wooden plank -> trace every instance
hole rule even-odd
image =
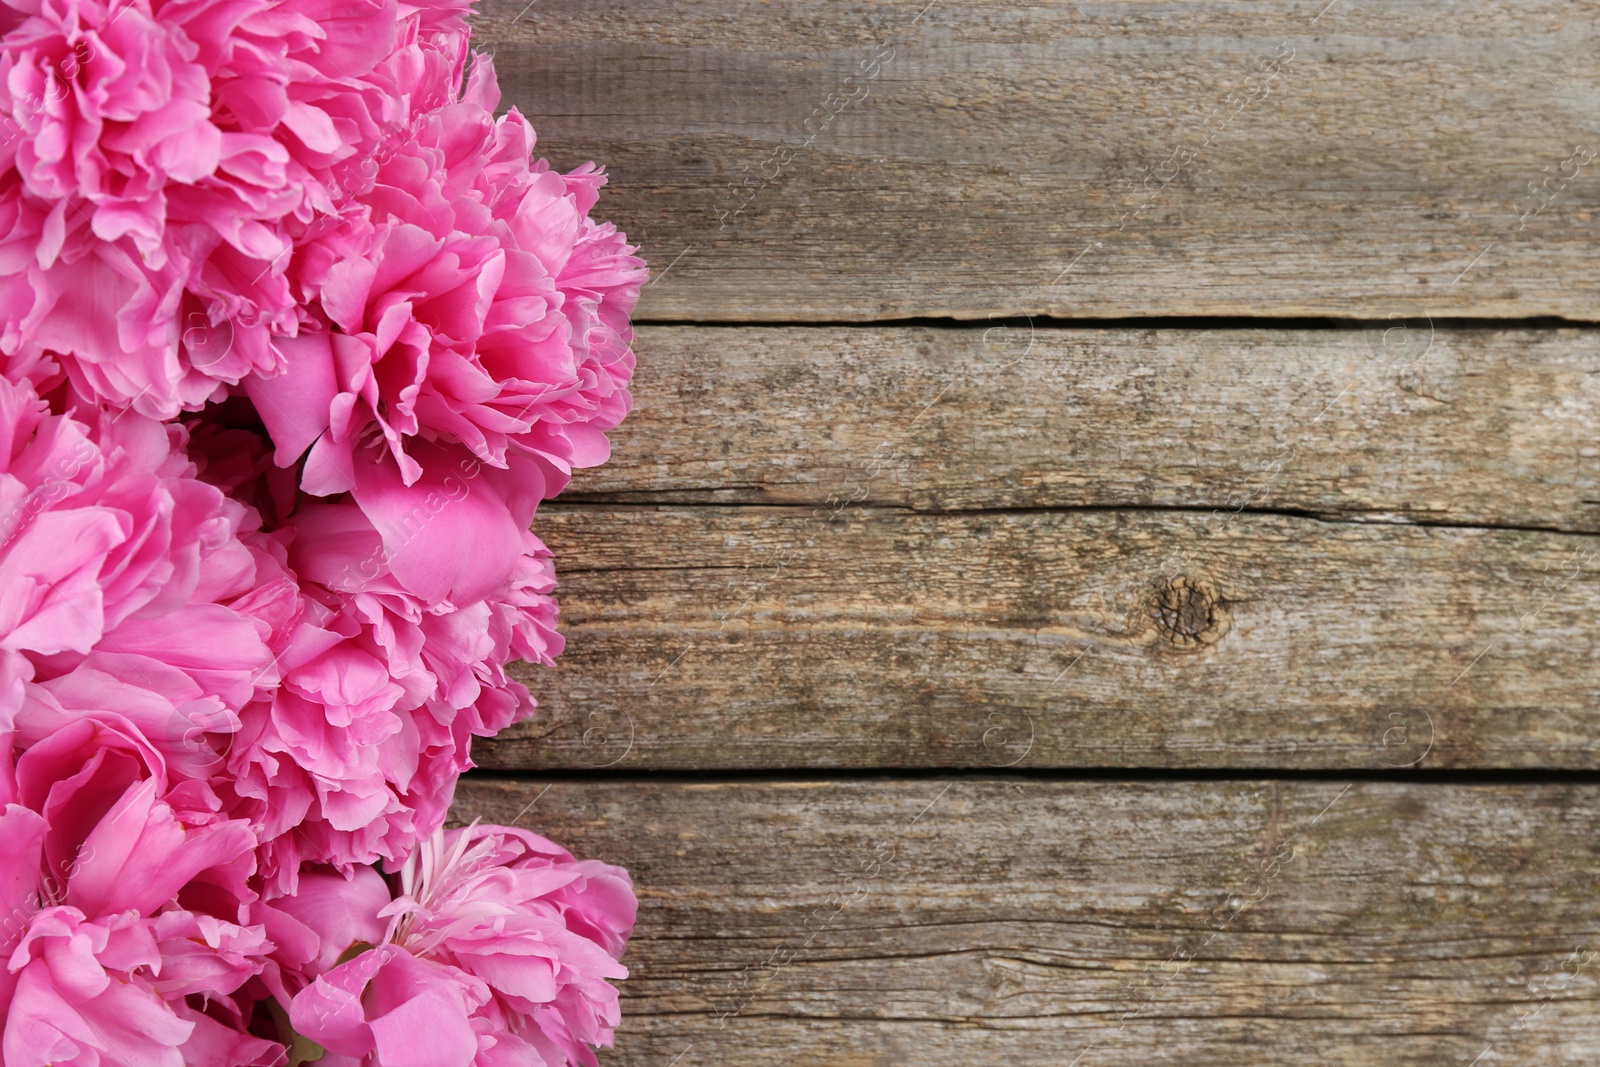
[[[613,1067],[705,1064],[964,1067],[977,1063],[1095,1067],[1159,1064],[1586,1065],[1600,1060],[1600,994],[1596,988],[1600,797],[1594,786],[1472,786],[1321,782],[1075,783],[993,779],[701,784],[623,780],[508,783],[469,778],[461,784],[455,816],[531,824],[577,851],[629,866],[641,899],[617,1048],[602,1059]]]
[[[799,0],[643,5],[624,0],[483,0],[478,43],[494,50],[507,98],[533,118],[544,150],[561,166],[597,158],[612,169],[603,210],[640,242],[658,274],[639,309],[645,317],[676,320],[851,321],[918,316],[1324,315],[1371,320],[1424,315],[1595,317],[1600,255],[1591,234],[1598,204],[1600,70],[1592,62],[1592,9],[1556,0],[1406,0],[1376,5],[1313,0],[1053,3]]]
[[[568,649],[555,669],[523,670],[542,705],[538,718],[474,748],[484,766],[815,767],[984,766],[1325,767],[1593,767],[1600,752],[1600,621],[1599,542],[1590,534],[1332,522],[1278,515],[1086,509],[920,514],[898,509],[588,505],[542,511],[537,528],[556,552]]]
[[[617,434],[611,463],[578,476],[568,497],[601,501],[814,504],[835,498],[920,509],[1106,506],[1280,509],[1336,516],[1600,531],[1600,333],[1584,330],[1386,328],[1369,330],[1034,329],[1025,323],[989,328],[646,328],[638,340],[637,408]]]

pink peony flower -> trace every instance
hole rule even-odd
[[[605,178],[590,165],[563,177],[530,160],[535,133],[515,109],[495,120],[498,97],[491,61],[479,55],[463,92],[415,118],[407,134],[379,156],[371,187],[355,192],[338,225],[307,244],[295,270],[315,319],[290,346],[283,374],[254,374],[243,383],[272,436],[279,465],[303,464],[303,490],[324,496],[350,492],[389,542],[401,516],[469,471],[474,493],[456,507],[465,519],[393,551],[396,576],[416,578],[417,595],[461,603],[504,579],[517,555],[516,532],[526,527],[538,502],[562,490],[573,468],[599,464],[610,454],[605,434],[627,414],[633,359],[628,319],[646,272],[618,231],[587,218]],[[441,551],[432,539],[462,534],[475,539],[470,550]],[[471,574],[438,574],[452,560]]]
[[[91,413],[98,426],[48,412],[27,385],[0,381],[0,557],[0,579],[12,593],[0,607],[0,650],[15,653],[21,696],[15,719],[18,743],[25,748],[86,717],[119,724],[150,740],[173,774],[211,783],[235,815],[250,819],[261,837],[261,863],[271,894],[291,891],[302,863],[353,865],[399,860],[444,821],[458,775],[470,764],[470,738],[491,734],[532,711],[532,699],[503,669],[514,658],[550,661],[559,650],[548,552],[530,533],[517,534],[514,571],[461,607],[417,596],[394,577],[396,559],[355,502],[305,504],[271,535],[260,531],[258,513],[196,477],[195,464],[175,449],[189,440],[182,426],[165,427],[136,414]],[[199,460],[236,490],[240,436],[201,427]],[[463,521],[448,508],[417,517],[445,528]]]
[[[465,4],[446,2],[415,7],[390,0],[357,0],[331,8],[320,0],[17,0],[22,17],[0,39],[0,107],[8,114],[0,156],[0,227],[7,231],[0,284],[0,350],[25,359],[57,352],[83,391],[164,419],[217,397],[251,370],[275,371],[284,365],[274,339],[296,335],[302,314],[287,277],[292,251],[360,175],[366,159],[424,103],[410,99],[417,69],[459,74],[466,47]]]
[[[220,815],[218,798],[203,783],[171,781],[158,751],[135,731],[93,719],[79,719],[31,747],[18,758],[0,809],[0,844],[9,859],[0,892],[7,922],[0,929],[0,1051],[7,1065],[83,1064],[178,1065],[193,1063],[271,1064],[280,1062],[280,1047],[244,1034],[243,1021],[220,1002],[208,1012],[185,998],[225,998],[261,970],[272,947],[251,917],[254,835],[247,823]],[[200,1058],[201,1049],[232,1049],[227,1060]],[[0,744],[11,749],[10,725],[0,715]],[[7,705],[15,706],[19,682],[13,680]]]
[[[490,597],[459,610],[431,607],[402,591],[385,571],[371,581],[349,581],[349,557],[339,556],[332,532],[341,520],[365,525],[358,508],[348,505],[322,505],[304,517],[291,555],[305,590],[307,610],[289,645],[279,657],[282,686],[241,712],[244,725],[227,756],[234,791],[263,801],[263,868],[285,892],[303,863],[331,863],[341,867],[404,858],[418,838],[443,824],[458,775],[469,766],[471,737],[491,735],[533,709],[525,689],[504,674],[504,664],[517,657],[549,662],[559,648],[547,555],[529,533],[525,570]],[[374,552],[379,540],[365,527]],[[319,567],[317,553],[334,557]]]
[[[462,478],[424,502],[389,545],[354,501],[298,503],[287,517],[277,515],[270,484],[276,471],[262,453],[261,440],[243,429],[225,430],[212,423],[195,429],[195,448],[205,476],[235,495],[261,503],[277,523],[273,544],[284,544],[283,566],[301,592],[293,622],[272,637],[273,672],[278,684],[240,711],[241,729],[227,741],[228,788],[259,824],[269,896],[293,891],[296,872],[305,864],[333,864],[343,871],[382,860],[398,862],[444,822],[458,775],[470,765],[470,743],[532,713],[534,705],[525,688],[505,673],[506,664],[517,659],[551,663],[561,649],[548,550],[529,532],[516,533],[512,572],[462,606],[421,596],[395,576],[405,537],[428,541],[434,555],[415,557],[422,566],[444,552],[452,529],[459,543],[471,542],[453,505],[469,497],[474,484]]]
[[[239,726],[239,711],[277,681],[269,642],[275,628],[285,628],[298,602],[292,579],[266,552],[245,543],[256,519],[252,511],[200,480],[182,451],[186,432],[137,415],[79,409],[84,418],[51,414],[29,385],[0,380],[0,581],[7,594],[0,603],[0,652],[11,657],[8,673],[20,679],[20,703],[14,717],[18,743],[24,748],[85,717],[125,725],[156,746],[174,774],[205,780],[221,766],[217,750]]]
[[[356,953],[330,969],[307,973],[311,980],[293,997],[289,1013],[295,1030],[332,1053],[324,1064],[370,1067],[497,1067],[502,1064],[595,1065],[592,1047],[610,1045],[618,1016],[616,992],[607,980],[627,977],[619,960],[635,918],[636,902],[625,871],[596,861],[581,861],[542,837],[515,828],[475,827],[437,833],[420,843],[400,870],[400,893],[378,913],[389,918],[385,939],[367,952],[355,941],[339,951]]]

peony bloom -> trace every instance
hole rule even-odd
[[[459,606],[416,594],[432,560],[448,569],[447,544],[469,542],[472,513],[463,518],[457,507],[481,489],[463,477],[423,499],[403,530],[403,536],[428,545],[426,554],[396,553],[354,502],[289,501],[293,510],[282,516],[273,498],[277,475],[257,435],[211,422],[197,425],[193,444],[204,477],[234,495],[260,504],[276,526],[273,543],[286,545],[281,564],[300,590],[292,622],[272,638],[274,685],[240,711],[241,728],[227,740],[227,788],[261,825],[263,870],[269,895],[292,892],[302,864],[332,864],[345,871],[382,860],[398,863],[444,822],[458,775],[470,765],[471,738],[490,735],[532,713],[534,705],[525,688],[504,672],[514,659],[550,663],[561,650],[549,552],[530,532],[516,532],[512,572]]]
[[[461,604],[504,580],[515,564],[518,532],[528,526],[538,502],[562,490],[574,468],[599,464],[610,454],[604,431],[616,426],[630,408],[627,386],[634,367],[628,318],[646,274],[616,228],[588,218],[604,176],[588,166],[563,177],[530,160],[534,131],[514,109],[495,120],[498,95],[491,61],[479,55],[463,91],[413,119],[408,133],[379,156],[370,187],[354,193],[338,227],[309,242],[296,264],[296,282],[307,292],[314,321],[290,344],[283,374],[254,374],[243,383],[274,443],[279,465],[303,464],[301,487],[316,496],[350,493],[389,543],[400,579],[416,575],[416,594]],[[401,517],[463,477],[474,482],[472,497],[458,505],[465,521],[438,525],[425,538],[399,546]],[[475,539],[469,550],[441,551],[431,540],[461,535]],[[453,560],[471,573],[418,575],[412,557],[434,572]]]
[[[24,748],[85,717],[126,723],[159,749],[171,772],[204,780],[221,766],[217,750],[240,725],[239,711],[275,682],[272,634],[289,626],[298,607],[292,579],[267,553],[248,544],[255,514],[199,479],[183,451],[185,430],[135,415],[80,409],[81,416],[52,414],[30,385],[0,380],[0,589],[0,649],[9,655],[22,692],[13,720],[18,742]]]
[[[406,84],[418,68],[457,72],[466,46],[465,5],[451,2],[414,7],[391,0],[357,0],[332,7],[321,0],[39,0],[13,4],[0,47],[0,107],[6,114],[0,160],[0,350],[21,359],[57,352],[82,391],[163,419],[218,397],[251,370],[275,371],[284,365],[274,339],[295,336],[303,315],[288,278],[292,252],[361,175],[365,162],[419,105]]]
[[[0,1055],[13,1067],[56,1064],[93,1065],[277,1064],[282,1048],[244,1033],[245,1022],[226,998],[262,969],[272,947],[251,917],[254,834],[247,823],[223,816],[218,798],[201,783],[171,781],[158,751],[125,723],[85,718],[63,727],[19,756],[0,798],[0,843],[8,858],[0,896],[8,920],[0,935]],[[0,744],[9,753],[13,739],[0,712]],[[16,706],[21,685],[13,678],[6,705]]]
[[[530,532],[516,534],[513,571],[460,607],[417,595],[393,574],[415,557],[392,553],[355,502],[302,504],[269,535],[254,508],[230,497],[269,462],[241,463],[255,437],[200,424],[188,457],[189,432],[130,413],[85,412],[95,426],[49,411],[28,386],[1,381],[0,461],[0,580],[9,593],[0,607],[0,650],[13,651],[22,695],[14,717],[18,743],[25,748],[84,718],[124,722],[158,748],[171,774],[210,783],[234,815],[251,820],[261,840],[261,863],[269,895],[292,891],[301,864],[357,865],[400,860],[444,822],[458,775],[470,765],[470,739],[491,734],[533,711],[531,698],[503,669],[515,658],[551,662],[561,648],[548,552]],[[463,520],[448,505],[416,517],[446,532]],[[433,548],[407,571],[425,574]]]
[[[478,826],[437,833],[420,843],[399,871],[400,893],[378,913],[389,920],[382,943],[325,946],[304,987],[293,997],[289,1014],[295,1031],[328,1050],[327,1067],[443,1067],[596,1064],[592,1047],[609,1045],[618,1019],[616,991],[606,980],[627,977],[619,960],[635,918],[636,902],[625,871],[596,861],[581,861],[542,837],[514,828]],[[353,927],[342,919],[328,925],[349,938]],[[327,958],[348,957],[324,970]]]
[[[9,858],[0,893],[7,924],[0,932],[0,1045],[5,1063],[275,1063],[276,1047],[243,1034],[243,1018],[225,999],[261,968],[270,946],[250,915],[257,837],[250,821],[231,817],[211,781],[243,706],[272,681],[271,632],[293,587],[282,571],[264,568],[239,535],[249,510],[197,479],[181,450],[185,432],[130,413],[120,417],[78,405],[78,415],[52,414],[28,382],[0,381],[0,678],[0,847]]]
[[[292,890],[294,874],[305,863],[330,863],[341,867],[404,858],[416,840],[443,825],[459,774],[470,766],[470,739],[493,734],[533,709],[525,689],[504,674],[505,663],[518,658],[549,660],[558,648],[547,556],[530,554],[525,558],[530,573],[498,590],[494,597],[455,611],[430,608],[397,590],[387,576],[346,589],[320,587],[305,579],[307,611],[279,662],[282,686],[241,711],[243,725],[227,756],[234,792],[260,802],[265,872],[275,879],[273,893]],[[323,506],[361,519],[354,506]]]

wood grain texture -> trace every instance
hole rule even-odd
[[[1001,2],[485,0],[477,38],[558,167],[599,159],[613,177],[599,209],[639,242],[656,275],[640,303],[638,406],[605,469],[586,473],[535,524],[556,554],[568,651],[555,669],[520,669],[541,701],[538,718],[477,747],[454,816],[531,825],[574,849],[630,867],[642,901],[614,1066],[805,1065],[1585,1065],[1600,1061],[1600,786],[1330,781],[1057,781],[1047,768],[1438,768],[1599,766],[1600,334],[1526,317],[1596,321],[1600,147],[1594,8],[1543,0]],[[1273,317],[1258,329],[1139,328],[1142,318]],[[630,771],[752,769],[811,775],[701,783]],[[894,768],[966,768],[967,777],[892,777]],[[494,770],[610,770],[505,781]],[[965,328],[861,323],[948,316]]]
[[[535,121],[542,150],[563,166],[597,158],[614,178],[601,209],[640,242],[657,273],[639,312],[672,320],[855,321],[916,316],[1322,315],[1383,321],[1395,316],[1595,316],[1600,257],[1591,235],[1600,195],[1593,8],[1550,0],[1413,0],[1375,5],[1323,0],[1056,3],[798,0],[644,4],[628,0],[484,0],[478,43],[494,50],[506,97]]]
[[[618,506],[550,507],[538,524],[560,564],[567,651],[554,669],[523,670],[542,705],[537,718],[474,748],[485,766],[814,767],[968,766],[1346,767],[1422,766],[1593,767],[1600,752],[1600,680],[1593,669],[1600,639],[1599,545],[1591,535],[1335,522],[1268,514],[1081,509],[921,514],[889,508]]]
[[[1341,782],[1065,783],[1005,779],[700,784],[620,780],[501,783],[480,778],[463,781],[454,815],[535,825],[583,855],[601,855],[631,868],[641,903],[617,1048],[602,1059],[612,1067],[710,1064],[964,1067],[972,1063],[1114,1065],[1339,1064],[1343,1065],[1592,1064],[1600,1057],[1600,992],[1596,988],[1600,794],[1591,786],[1432,786]]]
[[[1082,506],[1279,509],[1329,516],[1600,531],[1600,333],[1588,330],[1450,329],[1394,324],[1371,330],[1044,329],[1023,322],[986,328],[646,328],[639,337],[635,411],[615,435],[611,462],[577,477],[567,498],[627,502],[820,504],[831,497],[921,510]]]

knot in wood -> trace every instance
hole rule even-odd
[[[1159,578],[1152,594],[1151,614],[1162,637],[1178,650],[1191,651],[1216,643],[1227,631],[1230,622],[1228,613],[1212,584],[1202,579],[1179,575],[1172,578]]]

